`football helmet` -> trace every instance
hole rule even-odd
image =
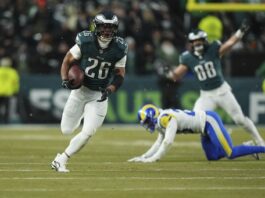
[[[97,15],[96,15],[93,21],[95,29],[95,33],[100,40],[104,42],[108,42],[112,40],[113,37],[117,34],[119,21],[118,22],[118,17],[111,12],[103,12]]]
[[[188,39],[192,46],[192,51],[193,51],[198,54],[201,55],[207,47],[208,45],[207,37],[207,33],[199,29],[198,29],[196,30],[195,30],[189,33],[188,38]]]
[[[154,105],[150,104],[145,104],[140,110],[139,108],[138,115],[138,120],[139,120],[141,125],[145,128],[152,133],[154,132],[156,127],[157,121],[157,119],[160,113],[159,109]]]

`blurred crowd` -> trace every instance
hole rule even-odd
[[[186,37],[187,33],[200,24],[203,26],[202,20],[209,16],[215,17],[220,21],[215,23],[221,31],[212,37],[222,40],[227,39],[231,34],[237,30],[243,18],[249,19],[252,26],[251,30],[237,46],[234,50],[246,50],[256,52],[263,52],[265,47],[265,13],[261,12],[241,13],[242,12],[230,13],[221,12],[219,13],[190,13],[186,11],[186,0],[177,1],[169,0],[125,0],[121,1],[117,0],[15,0],[0,0],[0,25],[1,29],[0,38],[0,58],[9,57],[12,59],[13,65],[20,73],[37,73],[46,74],[59,73],[60,66],[63,58],[66,53],[74,44],[76,34],[81,31],[93,29],[92,24],[93,17],[100,11],[106,7],[110,7],[119,18],[120,22],[119,27],[119,35],[127,40],[129,48],[127,67],[127,73],[139,75],[154,74],[162,75],[168,70],[170,66],[178,64],[178,55],[185,50],[187,42]],[[213,30],[212,26],[207,27]]]

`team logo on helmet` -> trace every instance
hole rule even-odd
[[[206,40],[207,38],[207,33],[199,29],[196,30],[189,33],[188,38],[190,42],[196,40],[203,39],[201,40]]]

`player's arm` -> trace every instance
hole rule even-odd
[[[118,90],[123,83],[125,75],[125,68],[127,57],[127,55],[126,54],[123,58],[118,61],[115,65],[114,73],[114,77],[112,81],[108,87],[106,89],[102,90],[102,95],[100,99],[96,101],[101,102],[102,102],[106,100],[110,94]]]
[[[71,51],[68,51],[63,60],[61,67],[61,76],[62,80],[67,80],[68,78],[68,72],[70,68],[70,66],[75,60],[75,59],[71,53],[69,52]]]
[[[241,39],[245,34],[248,30],[249,29],[249,25],[247,21],[243,21],[241,25],[240,29],[238,29],[236,33],[229,38],[219,49],[219,56],[221,57],[226,53],[231,50],[231,49],[237,42],[241,40]]]
[[[115,67],[114,74],[115,72],[114,78],[110,85],[107,88],[111,90],[111,92],[115,92],[123,83],[125,75],[125,67]]]
[[[170,75],[170,77],[173,81],[177,81],[183,78],[184,75],[188,72],[188,68],[187,66],[183,64],[179,64],[172,72]]]
[[[157,138],[155,142],[153,144],[145,153],[140,156],[135,157],[128,160],[128,162],[140,162],[144,160],[146,158],[148,158],[155,154],[158,150],[164,138],[164,134],[163,136],[161,133],[159,133]]]
[[[163,140],[158,150],[152,156],[148,158],[141,161],[146,163],[153,162],[160,160],[167,152],[171,147],[171,146],[173,143],[176,135],[177,127],[177,122],[175,117],[171,117],[171,119],[168,124],[166,130],[165,134],[165,138]]]
[[[61,69],[60,74],[61,72],[62,86],[65,88],[70,88],[71,86],[68,77],[68,72],[70,68],[70,67],[76,60],[80,59],[81,55],[81,51],[78,45],[76,44],[68,51],[64,58],[61,67]]]

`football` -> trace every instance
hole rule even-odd
[[[82,84],[84,79],[84,71],[77,65],[72,65],[69,70],[68,74],[68,78],[70,81],[73,88],[77,88],[81,87]]]

